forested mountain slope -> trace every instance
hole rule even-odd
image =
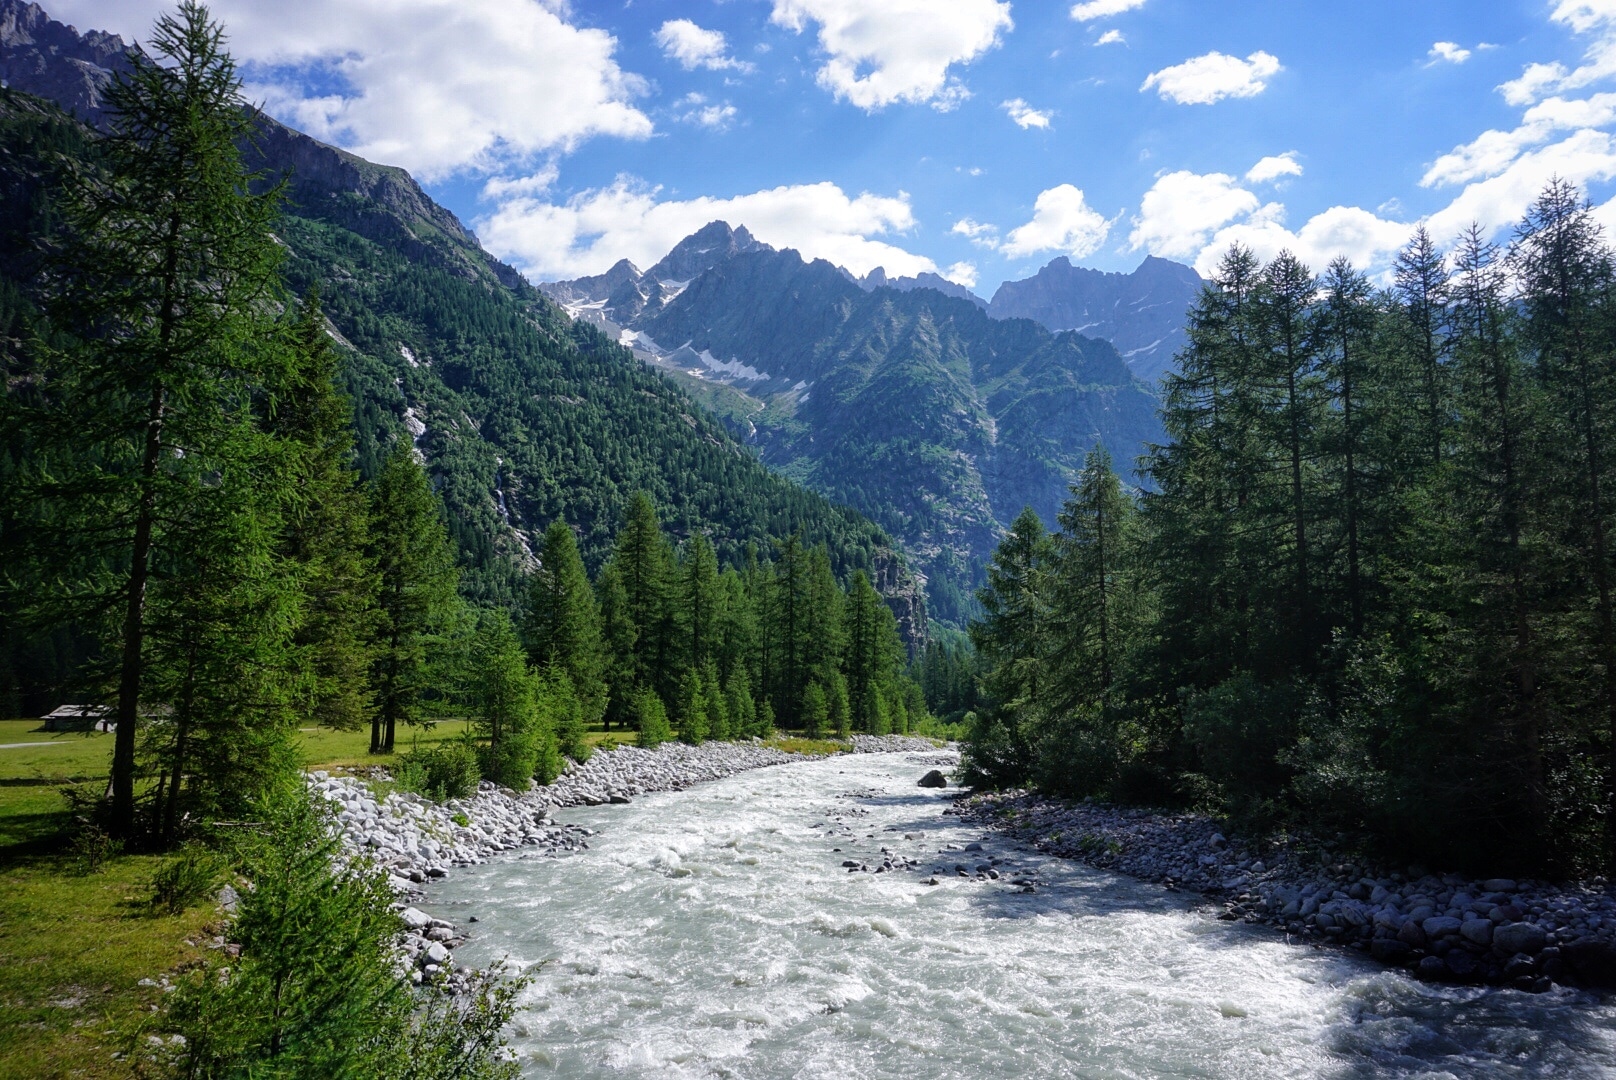
[[[720,221],[683,240],[670,256],[644,273],[623,262],[602,277],[543,286],[581,317],[594,319],[656,366],[703,386],[710,400],[773,466],[869,516],[902,541],[930,578],[934,613],[955,620],[970,609],[967,597],[1002,528],[1027,504],[1052,522],[1086,451],[1102,442],[1126,463],[1160,437],[1156,398],[1131,373],[1110,343],[1070,333],[1055,334],[1027,319],[992,319],[981,304],[926,287],[871,287],[822,259],[806,263],[795,251],[777,251]]]
[[[288,248],[287,276],[298,293],[318,284],[333,335],[344,347],[362,465],[368,476],[393,438],[411,437],[443,498],[463,563],[465,591],[479,602],[508,604],[544,528],[558,518],[575,527],[586,562],[598,566],[633,491],[649,492],[675,535],[707,533],[723,558],[739,559],[746,547],[801,530],[806,542],[827,544],[838,573],[864,567],[892,601],[910,638],[923,636],[925,618],[915,586],[889,539],[866,519],[772,473],[687,396],[589,325],[574,321],[481,247],[452,214],[433,203],[405,172],[364,161],[264,118],[253,163],[268,176],[289,178],[282,237]],[[0,64],[11,85],[0,100],[1,165],[7,190],[28,193],[6,202],[12,256],[28,252],[49,220],[54,170],[39,132],[65,130],[60,115],[16,91],[52,95],[90,119],[122,47],[49,21],[36,5],[0,0]],[[13,281],[26,293],[27,270]]]

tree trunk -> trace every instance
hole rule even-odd
[[[135,829],[135,801],[134,784],[136,731],[144,671],[144,601],[148,581],[155,505],[155,479],[163,448],[162,434],[166,405],[164,389],[160,383],[153,388],[149,406],[141,475],[142,490],[136,514],[127,596],[117,710],[117,720],[111,776],[112,803],[109,832],[121,838],[131,838]]]

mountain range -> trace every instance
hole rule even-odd
[[[868,569],[912,644],[925,640],[926,615],[920,586],[892,538],[863,516],[774,473],[685,392],[586,321],[574,320],[481,246],[452,213],[434,203],[405,171],[368,162],[260,115],[258,137],[244,152],[266,178],[288,178],[287,206],[277,234],[287,247],[287,283],[299,294],[318,284],[332,335],[343,350],[361,471],[370,476],[393,439],[411,439],[442,496],[468,596],[477,602],[512,605],[539,538],[557,518],[573,526],[591,569],[604,559],[631,493],[649,491],[673,535],[707,534],[727,561],[795,532],[828,546],[837,572]],[[35,253],[67,161],[94,162],[103,91],[134,49],[115,36],[65,27],[34,3],[0,0],[0,188],[0,285],[27,299],[37,287]]]
[[[268,176],[290,179],[284,229],[292,287],[320,286],[334,337],[344,346],[362,469],[370,472],[390,439],[411,437],[442,494],[473,597],[510,603],[541,531],[558,516],[573,526],[592,565],[603,557],[629,492],[650,490],[676,534],[708,533],[728,559],[792,530],[830,545],[840,571],[863,565],[879,580],[911,641],[923,639],[927,614],[913,566],[927,578],[933,613],[957,624],[969,615],[980,571],[1005,525],[1027,504],[1051,522],[1088,448],[1104,442],[1126,475],[1142,446],[1161,437],[1152,385],[1182,340],[1182,315],[1201,284],[1191,269],[1151,258],[1131,275],[1082,270],[1059,258],[1025,281],[1005,283],[989,302],[934,274],[892,279],[880,268],[864,276],[761,243],[745,229],[716,221],[686,239],[646,272],[623,260],[601,275],[534,287],[481,248],[475,236],[400,169],[375,165],[263,116],[248,160]],[[50,100],[93,128],[102,122],[102,94],[133,48],[114,35],[65,27],[32,2],[0,0],[0,76],[9,88]],[[21,98],[9,94],[6,114],[18,135]],[[26,147],[10,163],[28,172]]]
[[[700,397],[774,468],[867,515],[900,540],[929,579],[933,614],[954,622],[969,614],[971,592],[1003,528],[1027,505],[1052,523],[1086,454],[1097,442],[1106,445],[1126,475],[1145,446],[1162,438],[1153,383],[1182,341],[1184,314],[1202,284],[1192,269],[1152,258],[1130,276],[1075,269],[1060,258],[1026,281],[1005,283],[990,303],[935,275],[890,280],[879,268],[860,280],[842,268],[759,242],[747,229],[716,220],[682,241],[644,272],[624,259],[601,275],[540,285],[546,293]]]

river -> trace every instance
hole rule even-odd
[[[1013,846],[943,814],[948,794],[915,786],[928,765],[915,756],[887,754],[838,757],[753,771],[686,791],[640,797],[633,804],[564,810],[559,817],[598,830],[586,852],[555,859],[530,851],[451,873],[420,906],[473,932],[456,962],[480,964],[508,956],[532,976],[514,1030],[525,1075],[537,1077],[951,1078],[1616,1077],[1616,1001],[1568,990],[1542,994],[1426,985],[1356,958],[1287,943],[1271,930],[1217,921],[1190,898]],[[844,859],[879,866],[882,848],[920,862],[920,871],[848,872]],[[954,873],[998,858],[1001,880],[983,882]],[[1039,882],[1030,895],[1010,883],[1025,877]],[[935,866],[944,869],[937,886],[922,884]]]

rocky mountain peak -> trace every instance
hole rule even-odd
[[[740,254],[752,251],[773,249],[755,239],[744,226],[733,228],[726,222],[719,220],[710,223],[681,241],[660,261],[647,272],[647,276],[659,281],[687,282],[701,273]]]
[[[97,125],[102,121],[103,97],[117,72],[128,68],[130,55],[138,47],[125,42],[120,36],[94,30],[83,33],[51,18],[40,5],[17,0],[0,0],[0,83],[54,101],[84,121]]]

